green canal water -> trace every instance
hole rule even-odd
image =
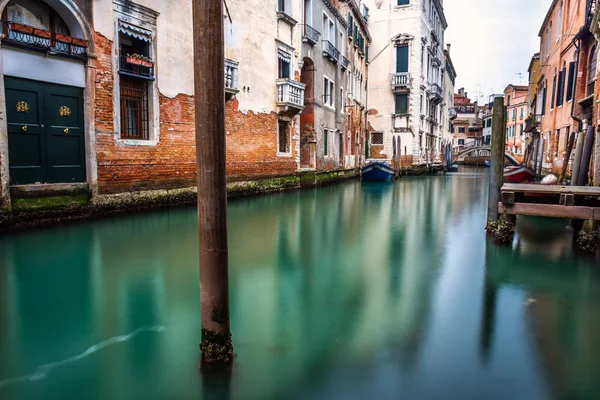
[[[315,190],[233,201],[229,205],[230,280],[232,325],[236,359],[231,376],[202,376],[198,368],[200,335],[196,212],[191,208],[128,216],[0,237],[0,399],[399,399],[600,399],[600,272],[592,260],[571,255],[569,236],[555,232],[556,225],[525,219],[512,248],[498,248],[486,242],[483,230],[486,210],[487,170],[473,170],[462,174],[402,180],[390,185],[352,182]]]

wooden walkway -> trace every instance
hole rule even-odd
[[[529,184],[504,184],[501,190],[501,200],[498,206],[498,210],[500,214],[547,217],[571,219],[592,220],[600,221],[600,187],[562,186],[553,186]]]

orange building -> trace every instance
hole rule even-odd
[[[528,86],[510,85],[504,90],[505,95],[504,100],[507,111],[506,122],[507,122],[506,139],[506,151],[518,155],[523,155],[525,150],[526,141],[525,140],[525,121],[528,115]]]
[[[544,168],[558,172],[563,164],[569,135],[572,130],[580,130],[578,119],[571,116],[582,112],[578,100],[584,97],[580,93],[586,90],[586,65],[589,49],[582,46],[579,51],[579,69],[577,64],[578,46],[575,40],[586,19],[586,2],[575,0],[553,0],[539,32],[540,42],[540,64],[536,112],[541,118],[539,131],[544,141]]]

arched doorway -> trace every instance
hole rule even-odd
[[[314,62],[306,56],[303,60],[303,65],[301,71],[301,82],[305,84],[304,110],[300,118],[301,127],[300,132],[300,168],[311,169],[316,169],[316,137],[315,128],[314,105],[314,73],[315,69]]]
[[[8,143],[0,143],[0,159],[2,195],[6,194],[10,185],[46,183],[57,183],[94,182],[95,152],[90,134],[93,130],[92,101],[88,99],[94,80],[89,71],[87,54],[94,52],[91,30],[80,10],[71,0],[2,0],[0,4],[2,12],[2,61],[1,67],[5,90],[1,95],[6,105],[6,119],[0,126]]]

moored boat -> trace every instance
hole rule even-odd
[[[363,180],[370,181],[374,181],[387,182],[392,181],[395,175],[395,170],[383,162],[379,162],[375,161],[368,164],[361,169],[361,176]]]
[[[532,181],[536,175],[534,171],[527,167],[523,165],[518,165],[514,166],[509,166],[505,167],[504,172],[504,183],[520,183]]]

